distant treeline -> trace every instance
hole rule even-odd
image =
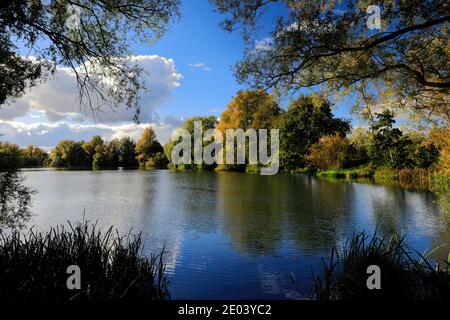
[[[413,131],[406,133],[395,127],[394,113],[388,110],[375,115],[367,128],[358,128],[351,130],[350,120],[337,118],[333,115],[331,103],[316,95],[300,97],[292,101],[286,111],[281,109],[275,97],[261,90],[240,91],[231,101],[218,120],[215,116],[200,116],[187,119],[182,126],[193,135],[195,121],[202,121],[202,131],[215,128],[225,133],[226,129],[280,129],[280,168],[285,171],[312,170],[331,170],[363,166],[398,169],[405,168],[432,168],[439,167],[449,171],[449,128],[434,128],[424,133]],[[4,142],[0,144],[0,166],[5,167],[9,161],[24,166],[79,167],[125,167],[160,168],[175,167],[179,169],[206,169],[246,171],[258,171],[258,165],[232,165],[180,164],[176,166],[171,162],[171,152],[176,142],[170,142],[163,146],[159,143],[152,128],[148,126],[136,144],[131,138],[127,137],[106,142],[99,136],[95,136],[89,141],[78,141],[64,140],[58,143],[50,154],[39,148],[32,146],[22,149],[15,145]]]
[[[108,142],[104,141],[100,136],[95,136],[89,141],[80,141],[64,140],[58,143],[49,154],[39,147],[31,146],[22,149],[18,145],[5,142],[0,142],[0,168],[4,169],[22,167],[30,167],[47,166],[59,168],[72,168],[91,167],[95,168],[118,167],[126,167],[131,168],[139,166],[145,168],[166,168],[168,163],[167,158],[164,153],[161,145],[156,139],[155,133],[151,127],[145,129],[143,134],[136,144],[130,137],[124,137],[120,139],[114,139]]]

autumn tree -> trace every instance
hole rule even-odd
[[[23,94],[26,89],[44,80],[59,67],[70,68],[78,85],[80,96],[80,103],[88,106],[95,110],[105,105],[113,107],[123,104],[136,110],[136,120],[139,113],[139,95],[145,88],[142,78],[143,70],[135,64],[129,62],[128,58],[131,54],[130,45],[136,41],[150,41],[160,38],[165,32],[169,23],[179,16],[179,0],[125,0],[119,1],[101,0],[97,1],[81,0],[74,1],[64,0],[35,1],[19,0],[6,0],[0,4],[0,60],[0,104],[11,101]],[[19,47],[35,57],[34,61],[24,57]]]
[[[219,123],[217,126],[218,129],[224,132],[228,129],[235,129],[242,128],[244,131],[249,128],[258,129],[264,128],[268,129],[272,128],[275,121],[281,111],[273,96],[261,90],[255,90],[253,91],[239,91],[235,97],[231,101],[228,105],[226,110],[221,114]]]
[[[160,153],[164,154],[163,148],[157,139],[154,131],[152,127],[147,127],[144,131],[141,137],[138,141],[136,145],[135,149],[140,167],[145,168],[153,167],[157,167],[162,162],[156,163],[154,160],[155,156]],[[162,155],[158,155],[159,159]]]
[[[376,104],[385,103],[414,112],[421,118],[440,124],[448,123],[450,119],[449,103],[450,75],[450,48],[448,38],[450,15],[450,3],[445,0],[412,0],[404,1],[386,0],[379,3],[381,25],[368,29],[367,22],[376,11],[368,5],[377,4],[364,0],[304,0],[300,1],[222,0],[212,0],[220,12],[228,14],[222,25],[227,31],[242,30],[247,46],[243,60],[236,65],[235,72],[238,80],[256,87],[284,89],[291,92],[320,85],[329,94],[345,93],[359,93],[359,110],[366,114]],[[262,14],[274,8],[279,15],[270,35],[262,41],[253,37],[261,19]]]
[[[49,157],[48,153],[44,150],[38,147],[32,145],[28,145],[25,149],[22,150],[23,164],[23,166],[28,167],[45,166],[47,163]]]
[[[321,170],[338,169],[342,168],[347,157],[350,144],[348,139],[339,134],[334,134],[322,137],[317,143],[313,144],[309,150],[309,153],[307,157],[307,162],[313,167]]]
[[[83,148],[84,141],[77,142],[70,140],[62,140],[52,149],[50,157],[51,159],[50,166],[55,167],[87,167],[93,165],[90,159]]]
[[[92,163],[97,152],[98,153],[104,152],[103,151],[104,142],[103,140],[100,136],[96,135],[97,136],[93,136],[91,140],[87,142],[84,142],[82,145],[83,150],[86,152],[88,158],[88,162]]]

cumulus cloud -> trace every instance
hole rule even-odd
[[[67,68],[57,68],[55,76],[43,84],[33,88],[27,93],[12,104],[0,107],[0,119],[7,120],[12,120],[32,112],[43,112],[48,121],[53,122],[58,122],[67,120],[80,122],[93,120],[94,116],[91,112],[88,112],[79,105],[77,85],[73,72]],[[137,63],[144,71],[144,79],[148,92],[141,94],[141,107],[140,120],[143,122],[151,122],[154,116],[154,112],[170,95],[172,89],[180,86],[181,74],[177,72],[174,61],[157,55],[142,55],[130,57],[131,63]],[[132,120],[134,114],[134,110],[127,110],[123,105],[117,109],[113,110],[104,110],[95,114],[95,120],[100,123],[115,123]]]
[[[205,71],[211,71],[211,68],[204,63],[200,63],[202,62],[198,63],[190,63],[188,66],[192,69],[190,70],[197,69]]]

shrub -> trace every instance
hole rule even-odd
[[[67,230],[60,226],[45,233],[41,233],[31,230],[27,233],[16,231],[9,234],[0,233],[0,300],[109,300],[122,299],[145,300],[156,300],[169,298],[162,259],[162,254],[152,255],[150,259],[140,256],[142,245],[140,234],[124,238],[115,233],[112,228],[103,233],[94,226],[87,223],[81,223]],[[81,290],[69,290],[65,284],[69,275],[66,272],[69,265],[76,265],[80,267],[81,273]]]
[[[349,141],[344,137],[338,134],[334,134],[323,137],[316,143],[312,145],[309,151],[307,158],[308,163],[314,167],[322,170],[335,169],[341,169],[346,158],[349,147]]]

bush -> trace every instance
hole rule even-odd
[[[334,134],[323,137],[317,143],[313,144],[309,150],[309,153],[307,157],[307,161],[310,165],[314,167],[322,170],[335,169],[339,169],[343,167],[343,164],[347,156],[347,153],[349,149],[349,141],[344,137],[338,134]]]
[[[83,223],[66,230],[61,226],[44,233],[38,233],[32,230],[25,234],[15,231],[9,234],[0,233],[0,300],[114,300],[119,299],[148,300],[156,300],[169,298],[162,259],[162,254],[152,255],[150,259],[140,256],[142,246],[141,235],[121,237],[110,228],[107,232],[103,233],[93,225]],[[80,267],[81,273],[81,290],[69,290],[65,284],[69,276],[66,272],[69,265],[76,265]]]

